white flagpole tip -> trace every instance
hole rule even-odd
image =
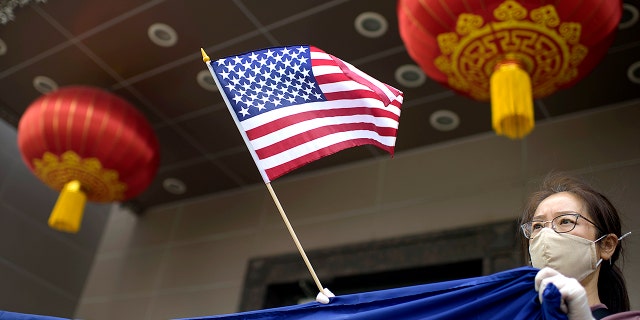
[[[317,296],[316,297],[316,301],[323,304],[327,304],[330,302],[330,298],[335,296],[328,288],[324,288],[322,292],[319,292]]]

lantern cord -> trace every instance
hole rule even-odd
[[[316,299],[320,302],[328,303],[328,297],[333,297],[334,295],[328,289],[323,287],[312,266],[301,244],[296,235],[294,230],[287,217],[270,183],[266,183],[267,188],[273,200],[276,205],[283,220],[296,246],[306,265],[316,285],[319,290],[319,293]]]

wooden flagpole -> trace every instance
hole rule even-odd
[[[269,182],[267,182],[266,185],[272,198],[275,203],[284,222],[295,244],[307,267],[313,278],[315,283],[319,290],[319,294],[316,300],[323,303],[328,303],[328,297],[335,296],[327,289],[325,290],[320,282],[295,233],[274,191]],[[258,163],[257,158],[248,141],[244,130],[239,126],[239,122],[235,115],[234,111],[232,110],[227,96],[224,94],[219,82],[210,65],[211,61],[202,47],[201,52],[203,61],[207,66],[211,72],[216,84],[220,91],[225,102],[230,110],[231,115],[246,143],[250,152],[256,163]],[[324,298],[320,299],[322,295]]]
[[[315,283],[321,293],[324,292],[323,286],[321,284],[308,258],[291,225],[270,183],[266,183],[267,188],[278,209],[283,220],[297,248],[314,280]]]

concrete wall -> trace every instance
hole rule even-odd
[[[81,294],[110,210],[110,205],[88,204],[80,233],[72,235],[52,230],[47,225],[47,220],[58,195],[37,179],[22,161],[17,145],[17,134],[15,128],[0,119],[0,310],[49,315],[63,317],[72,317]]]
[[[623,241],[628,253],[625,269],[633,307],[640,310],[640,273],[631,270],[640,270],[640,153],[640,100],[634,102],[538,124],[533,133],[522,141],[512,141],[489,133],[452,143],[399,154],[392,159],[386,157],[310,175],[278,179],[273,186],[305,250],[312,251],[420,234],[441,233],[495,222],[512,221],[518,218],[525,198],[543,175],[552,170],[568,171],[587,178],[613,201],[622,213],[626,231],[635,230],[634,234]],[[248,263],[252,258],[297,253],[296,249],[265,186],[259,185],[245,190],[212,196],[153,210],[140,218],[120,209],[112,212],[80,304],[75,316],[88,319],[163,319],[238,312]]]

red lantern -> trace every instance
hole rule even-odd
[[[50,217],[49,224],[54,229],[75,233],[79,228],[85,201],[102,202],[110,202],[127,200],[137,195],[147,187],[155,175],[159,162],[159,146],[154,132],[142,114],[126,101],[114,95],[99,89],[85,86],[73,86],[59,89],[43,96],[34,101],[24,113],[18,125],[18,145],[24,161],[34,174],[47,185],[55,190],[62,191]]]
[[[494,131],[512,138],[522,138],[533,128],[533,98],[541,98],[574,84],[587,75],[604,56],[614,37],[622,12],[622,1],[580,0],[553,1],[549,0],[495,0],[475,1],[453,0],[399,0],[397,7],[400,33],[409,54],[429,77],[459,93],[480,101],[491,100]]]

